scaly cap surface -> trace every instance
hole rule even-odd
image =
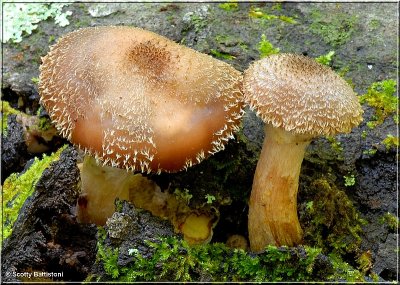
[[[224,148],[224,145],[237,129],[243,114],[241,86],[242,74],[228,64],[180,45],[154,33],[137,28],[112,26],[79,29],[62,37],[42,60],[39,88],[42,103],[61,134],[75,144],[107,165],[145,172],[177,171],[198,163],[210,155]]]
[[[244,76],[243,90],[246,103],[262,118],[264,122],[269,123],[276,127],[298,134],[302,134],[314,136],[323,135],[331,135],[350,132],[353,127],[358,125],[362,120],[363,111],[356,95],[348,83],[328,67],[321,64],[312,59],[302,55],[290,54],[275,54],[255,62],[245,71]]]

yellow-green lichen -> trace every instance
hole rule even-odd
[[[2,107],[1,115],[2,117],[2,134],[5,136],[7,136],[7,124],[8,116],[14,114],[20,114],[21,112],[11,107],[7,101],[1,101]]]
[[[374,108],[375,110],[374,114],[371,119],[367,124],[368,128],[373,128],[383,123],[386,118],[392,115],[394,120],[398,124],[398,118],[397,114],[398,106],[398,98],[396,95],[396,88],[397,84],[395,80],[390,79],[382,81],[373,83],[368,89],[367,93],[361,96],[360,97],[360,103],[365,103]]]
[[[37,182],[40,178],[44,170],[54,161],[58,160],[61,153],[66,147],[66,145],[50,156],[43,155],[42,159],[36,158],[31,166],[23,174],[13,173],[4,181],[2,192],[2,198],[3,220],[1,224],[2,227],[3,239],[7,238],[11,234],[13,225],[17,218],[20,210],[26,200],[33,192]]]
[[[5,24],[4,29],[3,42],[21,42],[23,36],[31,34],[38,26],[38,23],[49,18],[54,18],[56,24],[62,27],[67,26],[69,23],[67,17],[73,14],[71,11],[63,12],[63,7],[70,4],[56,3],[4,3],[3,12],[5,19],[8,19],[3,23]]]

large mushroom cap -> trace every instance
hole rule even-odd
[[[245,71],[243,87],[245,100],[250,106],[265,122],[294,133],[314,136],[321,135],[332,135],[339,132],[344,133],[348,132],[362,121],[362,109],[354,92],[347,82],[329,68],[305,56],[293,54],[275,54],[255,62]]]
[[[237,128],[242,115],[241,73],[225,63],[178,44],[154,33],[137,28],[112,26],[79,29],[62,37],[42,60],[39,88],[42,103],[60,132],[74,143],[106,164],[131,170],[152,171],[177,171],[197,163],[209,155],[223,149],[224,144]]]

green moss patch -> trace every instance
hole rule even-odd
[[[159,239],[155,242],[145,241],[151,254],[142,255],[139,250],[135,248],[129,249],[128,253],[132,258],[132,262],[122,267],[117,264],[120,249],[110,247],[103,244],[105,237],[104,229],[99,237],[97,262],[101,263],[107,276],[103,278],[97,278],[100,281],[110,280],[130,282],[139,281],[198,281],[202,280],[226,282],[251,281],[257,282],[278,281],[296,281],[319,280],[325,276],[329,276],[332,267],[329,262],[324,264],[326,271],[320,272],[321,263],[325,262],[320,254],[321,250],[309,247],[303,247],[293,248],[268,246],[264,253],[257,255],[246,252],[240,249],[232,249],[220,243],[201,245],[190,247],[185,241],[172,237]],[[96,279],[94,275],[90,279]]]
[[[221,52],[215,49],[211,49],[210,52],[213,56],[219,59],[231,60],[235,59],[235,56],[231,55],[228,53]]]
[[[320,57],[315,58],[316,61],[324,65],[325,65],[329,66],[331,63],[332,59],[335,54],[335,51],[331,51],[327,53],[327,54],[319,56]]]
[[[338,255],[353,254],[358,251],[361,241],[362,225],[367,222],[361,218],[359,213],[344,191],[337,188],[337,186],[323,178],[315,180],[312,184],[311,188],[315,195],[312,201],[308,202],[305,216],[307,223],[304,229],[304,237],[308,244],[322,248],[324,253],[332,252]]]
[[[367,122],[367,127],[373,128],[383,123],[386,118],[392,115],[394,120],[397,124],[398,122],[397,110],[398,106],[398,98],[396,95],[396,88],[397,84],[395,80],[390,79],[378,82],[374,82],[368,89],[367,93],[361,96],[360,97],[360,103],[364,103],[374,108],[375,112],[373,116],[369,122]]]
[[[390,134],[389,133],[383,141],[382,139],[382,144],[385,145],[386,150],[388,150],[392,148],[398,148],[399,146],[399,138],[398,136],[394,136]]]
[[[239,9],[238,3],[234,1],[229,1],[231,2],[222,3],[218,5],[219,8],[229,12],[236,11],[240,10]]]
[[[251,7],[249,12],[249,16],[252,18],[257,19],[270,21],[271,20],[278,20],[291,24],[297,24],[297,21],[292,17],[284,15],[279,15],[271,14],[267,13],[260,8],[252,6]]]
[[[337,47],[346,43],[354,32],[354,28],[357,21],[357,17],[353,16],[343,13],[336,13],[332,16],[328,16],[324,13],[318,10],[314,10],[311,14],[312,23],[310,25],[310,31],[314,34],[320,36],[324,42],[332,46],[333,47]]]
[[[399,219],[395,215],[388,212],[384,214],[379,220],[380,223],[387,226],[392,232],[396,232],[399,228]]]
[[[273,44],[270,42],[268,40],[265,34],[262,34],[261,39],[261,40],[258,44],[257,48],[258,48],[260,54],[260,58],[266,57],[273,54],[278,54],[280,50],[279,48],[274,48]]]

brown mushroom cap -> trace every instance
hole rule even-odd
[[[232,137],[232,132],[238,129],[238,125],[243,114],[242,105],[242,94],[240,90],[241,73],[226,63],[178,44],[154,33],[137,28],[112,26],[79,29],[62,37],[42,60],[39,88],[42,103],[61,134],[105,164],[131,170],[152,171],[177,171],[198,163],[211,154],[223,149],[225,142]]]
[[[305,56],[293,54],[275,54],[255,62],[245,71],[243,87],[245,100],[250,106],[265,122],[294,133],[313,136],[324,135],[333,135],[339,132],[346,133],[362,121],[362,109],[354,92],[347,82],[329,68]]]

